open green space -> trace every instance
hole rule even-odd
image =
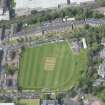
[[[56,43],[45,45],[33,48],[26,48],[23,53],[22,51],[22,56],[20,60],[20,66],[18,82],[19,80],[19,86],[23,88],[21,89],[27,89],[40,90],[47,91],[45,90],[60,91],[67,90],[71,88],[75,85],[78,84],[79,81],[84,74],[87,68],[87,61],[88,63],[87,56],[87,51],[83,49],[82,48],[79,54],[75,54],[71,49],[67,42],[62,42],[60,43]]]
[[[22,105],[40,105],[40,100],[38,99],[21,99],[21,101],[20,99],[18,103]]]

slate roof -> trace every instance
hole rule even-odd
[[[40,105],[58,105],[58,101],[56,100],[43,100],[42,104]]]
[[[99,75],[103,78],[105,78],[105,61],[101,64],[100,65],[98,71],[98,75]]]
[[[67,105],[78,105],[78,103],[68,98],[65,98],[64,100],[64,104]]]

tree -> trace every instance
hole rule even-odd
[[[99,13],[96,11],[94,11],[92,15],[93,15],[93,18],[103,18],[105,16],[103,14]]]
[[[8,64],[5,65],[6,71],[6,73],[10,75],[14,75],[14,73],[18,70],[15,68],[12,67],[14,66],[9,66]]]
[[[12,51],[10,55],[11,59],[13,60],[16,56],[16,51]]]
[[[100,6],[105,6],[105,0],[96,0],[97,4],[102,5]]]

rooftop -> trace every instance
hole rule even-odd
[[[9,20],[9,11],[7,11],[4,13],[3,14],[3,9],[0,9],[0,20]]]
[[[16,4],[16,9],[23,8],[46,8],[57,7],[60,3],[62,5],[63,4],[67,4],[67,0],[15,0]],[[70,3],[74,3],[78,4],[86,2],[93,2],[96,0],[70,0]]]
[[[100,65],[98,71],[98,75],[99,75],[103,78],[105,78],[105,61],[101,64]]]
[[[99,11],[99,12],[104,14],[105,16],[105,7],[100,7],[94,10],[98,11]]]
[[[100,101],[96,100],[97,101],[95,101],[90,105],[102,105]]]
[[[0,103],[0,105],[16,105],[13,103]]]
[[[57,100],[43,100],[42,105],[58,105],[58,104]]]
[[[96,0],[71,0],[71,3],[77,3],[78,4],[86,2],[94,2]]]
[[[16,9],[23,8],[44,8],[55,7],[59,5],[57,4],[65,4],[66,3],[67,5],[67,0],[15,0],[16,4]]]

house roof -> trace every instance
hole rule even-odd
[[[43,100],[43,101],[42,105],[57,105],[57,100]]]
[[[94,101],[91,105],[102,105],[101,102],[97,100],[98,101]]]
[[[16,4],[16,9],[23,8],[21,9],[26,8],[41,8],[39,7],[43,8],[47,8],[54,7],[58,6],[58,4],[64,4],[68,2],[65,0],[15,0]]]
[[[93,24],[94,25],[105,24],[105,20],[103,19],[87,19],[86,22],[86,24]]]
[[[100,51],[99,56],[100,54],[100,58],[105,59],[105,48],[104,48]]]
[[[96,10],[102,13],[103,12],[105,12],[105,7],[99,7],[101,8],[97,8]]]
[[[16,105],[13,103],[0,103],[0,105]]]
[[[0,8],[0,20],[9,20],[9,11],[6,11],[3,15],[3,10],[4,9]]]
[[[64,100],[64,104],[67,105],[78,105],[78,103],[68,98],[65,98]]]
[[[101,43],[105,43],[105,36],[103,39],[102,37]]]
[[[105,61],[101,64],[100,65],[98,71],[98,75],[100,75],[103,79],[105,76]]]
[[[96,0],[70,0],[72,4],[73,3],[78,3],[76,4],[87,2],[94,2]]]

